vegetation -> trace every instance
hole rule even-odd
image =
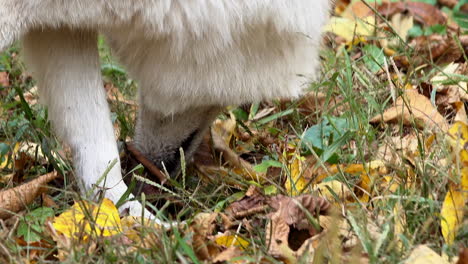
[[[323,69],[304,97],[297,100],[279,100],[227,108],[216,120],[192,163],[183,165],[182,173],[162,184],[153,171],[142,165],[130,166],[138,153],[126,150],[124,142],[130,142],[133,136],[137,85],[113,59],[103,40],[99,42],[104,80],[127,180],[131,187],[146,183],[145,202],[155,201],[153,208],[165,222],[177,223],[166,229],[141,219],[120,215],[109,200],[80,196],[73,175],[70,151],[57,140],[47,119],[47,110],[39,104],[36,85],[20,59],[21,49],[15,46],[0,55],[0,183],[3,190],[0,195],[0,256],[2,262],[157,263],[398,263],[468,263],[468,225],[468,118],[466,113],[468,72],[468,0],[384,1],[354,1],[338,0],[326,32],[321,58]]]

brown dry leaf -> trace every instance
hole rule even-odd
[[[266,231],[266,239],[270,242],[269,253],[274,256],[283,260],[289,263],[296,263],[298,257],[306,253],[313,257],[314,248],[317,246],[321,231],[319,226],[314,225],[308,218],[308,214],[316,217],[328,213],[330,209],[330,204],[324,199],[307,195],[298,196],[293,198],[280,195],[271,198],[269,205],[277,211],[269,216],[271,221],[267,224]]]
[[[134,247],[130,250],[136,250],[135,246],[136,247],[152,248],[153,247],[160,246],[160,232],[162,232],[161,226],[145,218],[129,216],[126,216],[121,219],[122,232],[127,239],[131,240],[130,244]],[[144,232],[145,236],[142,236],[142,232]]]
[[[461,248],[459,253],[459,257],[457,262],[455,263],[458,264],[468,264],[468,248]]]
[[[56,171],[43,175],[29,182],[13,188],[5,190],[0,191],[0,218],[3,219],[13,216],[11,215],[22,210],[28,205],[39,195],[47,190],[46,184],[51,181],[58,177],[58,173]]]
[[[431,103],[429,99],[423,95],[422,95],[415,89],[406,89],[404,95],[398,98],[393,106],[388,109],[381,115],[377,115],[370,120],[370,123],[376,123],[385,122],[392,123],[402,120],[405,125],[410,125],[414,122],[418,126],[422,128],[437,129],[444,131],[448,131],[448,124],[444,117],[443,117]]]
[[[323,229],[323,232],[328,232],[329,230],[338,229],[333,232],[336,232],[343,242],[343,250],[347,252],[351,251],[355,247],[360,244],[360,242],[356,234],[352,231],[352,227],[349,224],[347,220],[343,217],[335,214],[336,215],[319,215],[319,221],[320,225]]]
[[[267,212],[266,211],[268,208],[267,202],[267,198],[263,195],[258,191],[248,193],[240,200],[232,203],[225,209],[225,213],[232,219],[241,219],[255,214]]]
[[[239,262],[232,262],[232,259],[237,257],[242,256],[242,250],[237,247],[235,247],[234,246],[226,249],[220,253],[214,258],[212,262],[215,263],[245,263],[241,261]]]
[[[408,13],[412,15],[416,21],[424,25],[429,26],[440,24],[445,24],[447,21],[447,17],[441,10],[430,4],[425,3],[421,2],[390,2],[380,4],[377,9],[379,13],[386,17],[389,17],[395,14],[400,13]],[[373,15],[372,11],[366,15]]]
[[[341,114],[345,109],[340,105],[342,102],[342,96],[328,96],[324,93],[312,91],[304,95],[300,101],[298,107],[299,110],[306,115],[315,113],[318,111],[323,111],[323,109],[333,109],[332,114],[337,115]]]
[[[9,87],[10,83],[9,85],[9,76],[7,72],[0,72],[0,87]]]
[[[23,96],[25,100],[29,105],[33,105],[37,104],[38,100],[38,90],[36,85],[29,90],[23,93]],[[20,97],[18,95],[14,97],[16,101],[20,101]]]
[[[266,175],[263,173],[258,173],[254,171],[252,166],[250,163],[243,159],[229,147],[230,138],[233,134],[232,121],[230,121],[226,126],[220,125],[213,125],[211,131],[212,138],[213,142],[213,146],[217,151],[222,152],[224,159],[234,168],[236,173],[240,174],[248,180],[253,180],[258,182],[262,182],[266,179]]]
[[[345,17],[351,19],[359,18],[361,19],[368,16],[372,13],[372,9],[369,8],[366,4],[361,1],[353,1],[342,14],[342,17]],[[369,3],[368,3],[371,7],[376,8],[377,8],[378,4],[377,2]],[[383,2],[388,2],[388,0],[384,0]]]
[[[93,240],[89,240],[85,242],[87,243],[78,242],[72,237],[68,237],[65,235],[56,231],[51,221],[47,221],[45,225],[46,225],[46,230],[57,244],[57,254],[53,255],[62,263],[67,261],[69,256],[71,252],[82,252],[89,255],[95,254],[97,249],[97,243]]]
[[[59,234],[55,229],[50,221],[45,222],[47,232],[49,233],[52,238],[57,244],[57,254],[53,255],[60,261],[63,262],[67,260],[68,258],[69,253],[72,248],[72,245],[75,244],[78,246],[78,243],[74,243],[71,238],[68,237],[62,234]]]
[[[407,264],[450,264],[449,262],[432,250],[432,249],[425,245],[419,245],[414,249],[409,257],[404,263]]]
[[[443,98],[437,98],[437,105],[445,103],[446,104],[451,104],[460,101],[468,101],[468,82],[459,80],[454,84],[446,84],[454,81],[454,75],[463,76],[468,75],[468,64],[455,63],[451,63],[443,68],[443,70],[433,77],[431,78],[430,82],[434,88],[432,89],[437,89],[437,96]]]
[[[412,60],[414,65],[426,65],[432,61],[440,65],[454,62],[455,61],[462,56],[462,51],[459,47],[457,43],[451,35],[444,36],[436,34],[434,34],[427,36],[420,36],[412,39],[409,45],[413,47],[416,55]]]
[[[464,54],[468,54],[468,35],[464,35],[459,37],[460,43],[463,48],[464,52]]]
[[[450,8],[453,8],[458,2],[458,0],[438,0],[438,3],[442,5],[446,6]]]
[[[115,87],[112,83],[106,83],[104,86],[104,87],[106,91],[108,101],[114,102],[118,102],[126,104],[132,106],[137,106],[137,104],[134,100],[130,100],[126,99],[123,95],[118,89],[119,88]]]
[[[55,208],[59,208],[58,204],[53,200],[51,196],[45,193],[42,193],[41,196],[42,202],[42,206],[46,207]]]
[[[193,233],[193,238],[192,245],[196,255],[203,260],[209,260],[218,255],[221,249],[213,242],[208,239],[208,237],[211,237],[216,227],[215,223],[218,216],[218,213],[198,213],[194,218],[194,220],[190,227]]]
[[[461,122],[468,124],[468,118],[465,107],[464,103],[460,101],[458,101],[453,104],[455,111],[455,116],[453,120],[456,122],[458,121]]]
[[[446,15],[440,10],[434,6],[426,3],[418,2],[396,2],[382,1],[383,3],[379,5],[376,3],[367,3],[377,10],[383,17],[390,17],[396,14],[402,14],[407,13],[414,17],[414,20],[424,25],[430,26],[438,24],[445,24],[447,20]],[[361,1],[356,1],[349,6],[347,10],[343,13],[343,17],[351,18],[355,17],[362,18],[375,15],[373,11],[369,7]]]
[[[377,153],[377,157],[385,163],[394,165],[395,166],[403,166],[403,160],[405,159],[413,161],[415,156],[417,156],[418,150],[419,142],[418,138],[422,138],[422,135],[412,130],[410,133],[402,137],[400,136],[396,136],[387,138],[383,144],[379,147]]]
[[[303,195],[295,197],[291,197],[280,195],[276,195],[278,196],[271,197],[269,201],[269,205],[278,212],[280,212],[281,218],[285,220],[288,225],[292,225],[298,228],[312,228],[310,231],[312,233],[316,231],[311,227],[307,217],[308,214],[315,215],[325,215],[330,211],[331,207],[330,203],[326,200],[319,197],[315,197],[311,195]]]

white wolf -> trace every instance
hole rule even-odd
[[[193,153],[206,129],[223,106],[258,101],[275,97],[298,97],[316,70],[322,27],[327,20],[330,0],[0,0],[0,52],[17,40],[22,40],[26,60],[38,84],[41,100],[48,106],[50,118],[57,135],[72,147],[77,177],[82,181],[85,190],[93,188],[111,161],[119,158],[102,82],[97,47],[97,33],[104,34],[113,51],[139,85],[139,109],[135,139],[136,147],[148,158],[159,165],[162,161],[171,172],[177,171],[179,162],[178,149],[183,146],[187,158]],[[116,202],[128,188],[122,181],[119,161],[110,171],[105,182],[106,196]],[[141,215],[143,209],[139,202],[129,201],[122,208],[129,208],[131,215]]]

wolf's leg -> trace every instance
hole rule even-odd
[[[102,83],[97,45],[97,33],[88,31],[74,31],[64,28],[58,29],[33,30],[24,37],[25,56],[37,80],[41,98],[48,107],[49,115],[57,135],[71,146],[74,157],[77,177],[84,186],[84,192],[93,188],[105,190],[105,196],[116,203],[128,188],[122,181],[118,151],[116,145],[108,107]],[[126,203],[123,208],[129,208],[132,215],[139,216],[142,212],[142,207],[140,203],[135,201]],[[114,160],[117,161],[102,181],[102,175]]]

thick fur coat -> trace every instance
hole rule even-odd
[[[26,59],[37,81],[42,101],[48,106],[51,120],[58,135],[72,147],[77,175],[84,184],[85,189],[106,185],[108,197],[116,202],[125,191],[127,186],[122,181],[119,162],[112,168],[105,181],[99,183],[99,179],[111,160],[118,159],[109,112],[102,86],[96,40],[98,32],[105,35],[112,49],[139,85],[140,107],[135,140],[139,149],[156,163],[175,164],[170,168],[177,169],[178,150],[182,145],[188,156],[194,151],[209,124],[222,106],[258,101],[271,98],[299,96],[317,70],[321,30],[328,18],[329,0],[0,0],[0,51],[18,40],[22,40]],[[137,202],[128,202],[127,206],[131,214],[140,215],[142,208]]]

